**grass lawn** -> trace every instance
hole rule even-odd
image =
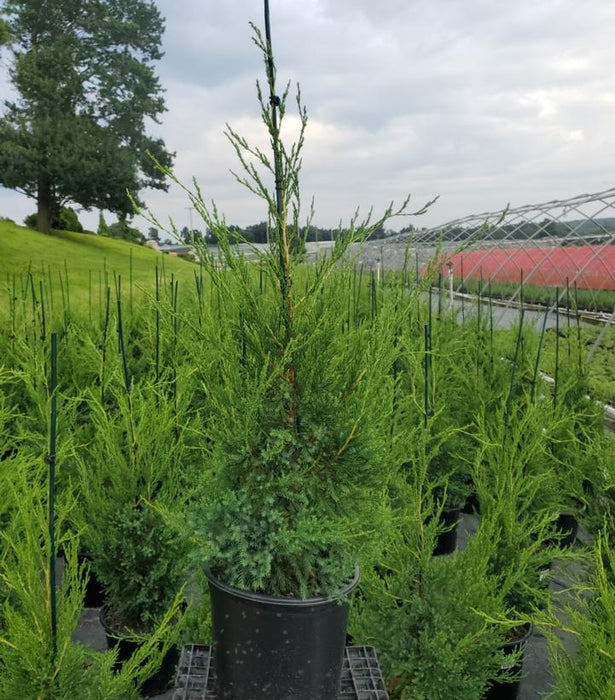
[[[16,292],[23,290],[25,284],[30,284],[28,272],[32,273],[35,289],[38,293],[40,280],[44,283],[46,294],[60,294],[62,285],[67,288],[67,276],[71,304],[87,304],[90,297],[97,298],[101,287],[109,285],[113,291],[115,276],[121,276],[122,291],[129,293],[132,278],[132,291],[135,298],[146,292],[152,293],[155,288],[155,274],[156,262],[168,285],[172,275],[179,283],[179,288],[194,288],[194,273],[199,270],[195,263],[159,253],[148,247],[90,234],[58,231],[48,235],[5,221],[0,221],[0,309],[6,310],[14,279]]]

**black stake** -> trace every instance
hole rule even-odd
[[[432,411],[430,405],[430,384],[431,362],[431,330],[428,324],[424,328],[424,412],[424,425],[427,426],[428,420],[432,416]]]
[[[267,74],[270,91],[270,103],[272,111],[272,124],[274,132],[278,133],[278,108],[280,104],[280,99],[275,93],[275,69],[272,48],[269,4],[268,0],[264,0],[264,16],[267,54],[266,58]],[[277,144],[274,144],[274,161],[276,201],[278,220],[280,223],[283,214],[282,169],[281,155]]]

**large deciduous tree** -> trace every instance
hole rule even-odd
[[[115,212],[122,218],[132,212],[127,190],[136,198],[141,190],[148,187],[166,189],[164,178],[154,165],[148,151],[163,165],[171,166],[172,156],[161,139],[145,135],[148,122],[157,121],[164,108],[163,92],[152,64],[161,58],[161,40],[164,22],[157,8],[147,0],[0,0],[0,20],[4,19],[9,32],[13,58],[9,76],[18,95],[16,101],[5,101],[3,115],[0,119],[0,184],[24,193],[37,201],[37,228],[48,233],[54,213],[65,203],[71,201],[85,208],[95,207]]]

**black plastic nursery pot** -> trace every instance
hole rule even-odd
[[[559,547],[569,547],[573,545],[578,532],[578,520],[576,514],[572,512],[561,512],[558,517],[555,524],[556,531],[562,536],[559,542]]]
[[[461,508],[449,508],[442,511],[440,518],[440,525],[447,529],[437,534],[436,541],[436,545],[433,554],[435,556],[453,553],[456,549],[458,525],[460,517]]]
[[[179,658],[179,650],[178,646],[172,646],[164,657],[159,670],[144,683],[141,689],[142,695],[147,696],[157,695],[166,691],[174,680]],[[122,664],[131,657],[139,647],[141,643],[127,637],[126,633],[113,628],[108,622],[107,618],[109,609],[105,604],[100,610],[99,619],[104,630],[108,649],[117,648],[117,669],[121,668]]]
[[[573,502],[566,511],[562,509],[554,523],[554,529],[559,537],[548,540],[548,543],[563,548],[571,547],[576,540],[579,526],[579,519],[584,513],[586,509],[586,504],[574,498]]]
[[[85,590],[84,607],[89,608],[101,608],[104,604],[104,592],[102,586],[98,580],[91,564],[92,557],[86,553],[78,553],[77,560],[80,566],[84,563],[88,565],[88,578]]]
[[[586,505],[579,501],[569,510],[562,511],[559,515],[555,523],[556,531],[562,536],[559,542],[559,547],[569,547],[573,545],[577,537],[579,525],[579,516],[582,517],[586,510]]]
[[[464,514],[473,515],[480,515],[480,502],[478,496],[474,491],[468,495],[464,504],[461,510]]]
[[[105,602],[104,597],[104,591],[91,566],[92,556],[87,553],[78,552],[77,557],[77,562],[80,568],[85,564],[87,565],[87,580],[85,588],[83,604],[84,608],[99,608],[103,606]],[[61,548],[58,552],[58,556],[65,564],[66,558],[64,551]]]
[[[491,685],[483,696],[483,700],[517,700],[520,688],[521,677],[516,680],[511,682],[495,682]],[[509,641],[504,644],[503,649],[505,654],[511,654],[520,649],[524,649],[532,633],[532,624],[526,623],[521,629],[519,634]],[[523,657],[522,655],[518,662],[510,665],[506,669],[519,676],[522,670]]]
[[[212,611],[213,643],[217,681],[217,697],[222,700],[336,700],[339,692],[348,616],[348,603],[326,597],[313,597],[304,600],[271,596],[237,589],[223,583],[208,571]],[[358,584],[359,574],[358,569],[351,582],[339,592],[343,598],[349,595]]]

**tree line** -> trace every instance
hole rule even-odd
[[[233,224],[228,227],[231,232],[237,234],[235,239],[237,243],[245,242],[259,244],[265,244],[269,242],[269,232],[267,222],[263,221],[243,227]],[[214,245],[218,243],[215,234],[207,228],[203,230],[184,226],[178,233],[179,239],[186,244],[190,244],[194,241],[202,241]],[[312,226],[302,228],[301,235],[306,242],[312,242],[335,241],[340,229],[324,228]],[[149,227],[146,237],[159,243],[172,243],[171,239],[154,227]],[[369,237],[370,240],[382,239],[398,233],[394,231],[385,230],[383,226],[378,226]]]

